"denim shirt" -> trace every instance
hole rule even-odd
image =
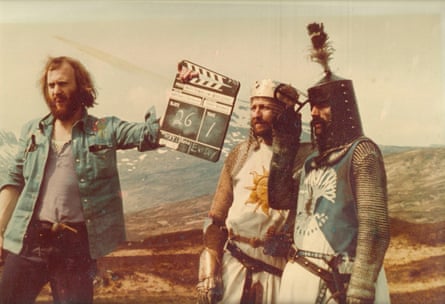
[[[83,117],[72,128],[72,150],[82,206],[88,232],[91,258],[97,258],[103,256],[115,249],[118,244],[125,240],[125,230],[122,195],[118,174],[116,150],[137,148],[140,152],[158,148],[159,124],[155,117],[154,110],[151,108],[151,115],[147,115],[145,123],[130,123],[114,117],[97,118],[84,112]],[[16,187],[21,193],[4,235],[4,249],[17,254],[21,251],[27,228],[34,214],[49,154],[54,119],[51,114],[41,119],[36,119],[26,124],[22,130],[18,152],[9,170],[6,182],[0,186],[0,190],[9,185]]]

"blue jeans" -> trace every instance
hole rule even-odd
[[[0,304],[20,304],[33,303],[45,284],[49,282],[55,304],[87,304],[93,302],[93,282],[96,272],[96,260],[90,259],[87,232],[84,224],[70,224],[78,233],[65,229],[61,231],[53,232],[50,223],[37,221],[31,224],[25,237],[23,249],[19,255],[8,253],[6,257],[0,287]]]

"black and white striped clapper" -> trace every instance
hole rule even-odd
[[[207,88],[223,94],[230,95],[232,96],[236,94],[239,88],[239,82],[213,71],[194,63],[186,60],[184,60],[180,63],[188,69],[196,72],[199,74],[199,78],[194,78],[189,82],[192,84]]]
[[[240,86],[239,82],[235,80],[184,59],[180,64],[180,68],[184,68],[198,73],[197,77],[185,82],[180,79],[177,74],[174,82],[161,128],[161,136],[160,143],[175,150],[211,161],[216,162],[220,156],[235,102]]]

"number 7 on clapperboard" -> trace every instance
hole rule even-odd
[[[174,81],[161,128],[161,135],[160,144],[175,150],[214,162],[219,160],[235,102],[240,86],[240,82],[184,59],[180,64],[190,70],[197,72],[199,76],[185,83],[180,80],[177,73]]]

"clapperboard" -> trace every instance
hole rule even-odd
[[[180,81],[178,72],[175,78],[162,125],[160,143],[175,150],[214,162],[219,160],[235,102],[240,86],[239,82],[184,59],[181,64],[190,70],[195,71],[199,74],[199,78],[194,78],[186,83]]]

